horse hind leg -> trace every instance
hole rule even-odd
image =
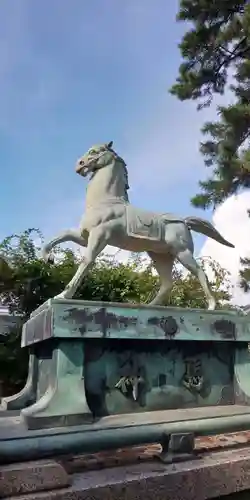
[[[164,305],[166,299],[172,287],[172,271],[174,262],[174,258],[172,256],[165,254],[160,254],[153,252],[148,252],[149,257],[150,257],[157,272],[160,278],[161,284],[160,288],[155,298],[151,301],[149,305]]]
[[[176,255],[176,259],[189,271],[195,276],[197,277],[204,292],[208,303],[208,310],[214,310],[216,306],[216,301],[212,294],[208,281],[206,274],[203,270],[198,264],[190,250],[186,249],[185,251],[180,252]]]
[[[61,243],[68,242],[73,242],[80,245],[81,246],[85,247],[87,246],[87,242],[82,236],[79,230],[69,229],[60,234],[54,238],[43,247],[42,252],[42,256],[46,263],[47,262],[53,263],[54,259],[52,255],[51,254],[51,250],[57,245]]]

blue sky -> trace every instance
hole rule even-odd
[[[180,56],[177,45],[186,26],[175,23],[178,1],[154,0],[93,0],[89,1],[77,0],[66,1],[58,0],[23,0],[14,4],[8,0],[0,0],[0,151],[1,181],[0,185],[1,237],[32,227],[39,227],[47,238],[68,227],[77,226],[84,208],[85,181],[74,173],[75,160],[94,143],[113,140],[115,148],[128,164],[131,201],[142,208],[158,211],[169,211],[185,215],[197,214],[210,218],[211,214],[195,210],[190,204],[190,197],[196,193],[198,180],[206,176],[205,168],[198,151],[201,125],[204,121],[215,117],[215,107],[198,114],[194,103],[181,103],[167,92],[175,79],[180,61]],[[204,239],[198,236],[198,250]]]

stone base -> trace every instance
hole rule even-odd
[[[14,464],[1,467],[0,476],[0,498],[4,498],[9,497],[23,495],[27,498],[32,494],[43,491],[52,491],[56,489],[70,486],[71,481],[69,476],[62,465],[54,461],[39,461],[37,462],[26,462],[18,464]]]
[[[68,491],[57,491],[56,496],[48,494],[45,499],[68,500],[119,500],[136,500],[140,499],[147,500],[204,500],[222,497],[237,492],[250,490],[250,449],[246,451],[224,452],[216,455],[212,453],[198,461],[190,461],[172,466],[168,466],[153,462],[99,471],[94,471],[79,475],[72,478],[72,485]],[[38,500],[43,497],[36,495],[31,500]]]
[[[77,472],[72,464],[72,457],[64,457],[60,464],[56,462],[31,462],[2,468],[1,472],[0,493],[1,498],[24,500],[90,500],[139,500],[203,500],[220,498],[230,494],[238,493],[235,499],[239,500],[248,499],[250,494],[250,447],[227,450],[207,452],[200,455],[198,459],[175,464],[175,466],[163,464],[149,456],[140,463],[135,464],[131,463],[117,467],[105,468],[101,470],[95,462],[95,457],[79,457]],[[103,454],[103,461],[108,461],[108,454]],[[92,460],[92,470],[85,466]]]

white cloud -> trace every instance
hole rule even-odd
[[[216,210],[213,217],[213,223],[226,239],[235,245],[235,249],[233,249],[223,246],[211,239],[206,240],[200,252],[200,256],[210,256],[231,273],[232,290],[233,298],[233,302],[242,305],[250,303],[250,299],[249,295],[242,292],[238,285],[239,279],[240,257],[250,257],[250,220],[246,211],[250,208],[250,192],[244,192],[236,196],[232,196],[228,199],[220,206]]]

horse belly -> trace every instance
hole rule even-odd
[[[164,240],[160,241],[152,240],[145,238],[141,238],[130,236],[124,236],[124,238],[120,238],[111,242],[115,246],[131,252],[148,252],[152,251],[153,252],[162,253],[166,252],[166,243]]]

